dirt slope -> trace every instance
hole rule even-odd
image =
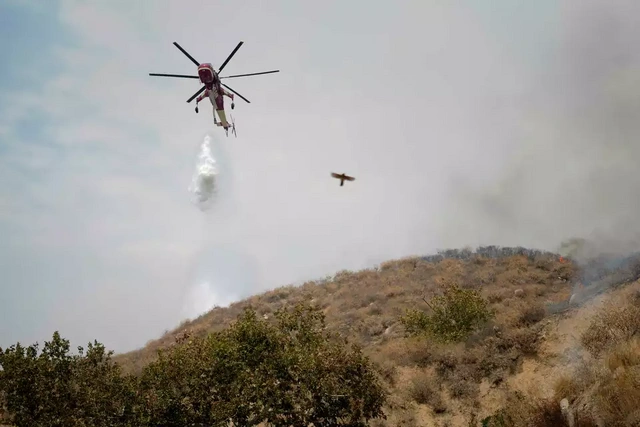
[[[509,398],[518,390],[531,397],[557,397],[555,382],[589,358],[581,343],[581,337],[606,300],[626,302],[640,286],[636,281],[639,263],[635,257],[617,262],[608,270],[600,260],[579,265],[558,255],[519,248],[486,247],[473,251],[450,251],[429,257],[417,257],[387,262],[377,268],[355,272],[341,271],[331,278],[276,289],[234,304],[227,308],[216,308],[194,320],[185,323],[139,350],[115,357],[127,370],[136,371],[154,358],[157,349],[171,346],[185,334],[202,334],[225,327],[246,307],[252,307],[267,319],[278,308],[304,301],[319,306],[325,313],[328,327],[359,343],[379,366],[390,392],[386,421],[379,421],[377,425],[430,426],[434,425],[467,426],[474,415],[478,421],[506,406]],[[446,283],[456,283],[463,287],[478,289],[496,314],[488,325],[464,343],[444,345],[422,339],[406,339],[399,318],[410,308],[427,309],[423,299],[436,295]]]

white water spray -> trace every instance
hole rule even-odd
[[[191,319],[208,311],[215,306],[225,306],[238,298],[234,288],[236,281],[229,278],[240,275],[237,271],[229,270],[233,265],[233,259],[227,259],[228,248],[225,244],[224,250],[217,252],[219,246],[224,238],[225,221],[229,219],[229,207],[233,204],[230,189],[230,166],[224,150],[214,135],[207,134],[197,149],[195,169],[188,189],[193,203],[202,213],[203,224],[201,249],[192,261],[191,271],[187,280],[188,284],[183,296],[183,316]]]
[[[193,202],[203,211],[208,211],[213,204],[217,193],[217,177],[219,170],[217,163],[212,154],[211,147],[211,137],[206,135],[201,145],[195,170],[189,190],[193,195]]]

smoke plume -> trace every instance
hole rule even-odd
[[[583,0],[560,2],[560,18],[558,26],[548,31],[559,33],[554,50],[543,56],[537,66],[531,67],[521,78],[524,95],[509,99],[511,113],[501,121],[494,116],[486,119],[510,129],[495,135],[509,135],[509,139],[481,141],[488,146],[501,145],[512,153],[501,163],[495,160],[495,178],[488,184],[478,184],[477,174],[481,167],[451,181],[451,215],[445,219],[443,240],[450,246],[494,244],[527,246],[555,250],[562,240],[576,237],[588,239],[597,251],[622,254],[640,250],[640,204],[636,201],[640,191],[640,176],[637,165],[640,158],[640,52],[637,48],[640,32],[640,2],[632,0],[615,0],[611,1]]]

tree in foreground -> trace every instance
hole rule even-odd
[[[0,352],[0,416],[6,416],[6,422],[17,427],[66,426],[227,426],[231,420],[235,426],[250,426],[265,422],[274,426],[327,426],[332,425],[365,426],[368,420],[381,417],[386,395],[372,365],[358,348],[352,348],[325,332],[323,313],[308,307],[299,306],[290,311],[278,311],[274,323],[258,318],[254,311],[248,309],[226,330],[191,340],[160,352],[158,359],[147,366],[139,377],[123,374],[102,345],[96,342],[75,355],[69,354],[69,343],[56,332],[39,355],[37,343],[26,348],[18,344]]]
[[[102,344],[89,344],[85,355],[83,347],[78,347],[79,355],[69,355],[69,341],[60,337],[59,333],[55,332],[51,341],[45,343],[42,351],[38,355],[38,343],[27,347],[17,344],[0,352],[0,411],[6,419],[0,421],[9,422],[17,427],[28,426],[32,427],[47,426],[90,426],[133,425],[133,406],[135,391],[133,378],[122,375],[119,368],[111,359],[112,352],[107,352]]]
[[[321,426],[337,425],[354,426],[365,426],[370,419],[384,417],[382,408],[387,396],[371,364],[358,348],[351,348],[324,332],[324,314],[312,308],[297,305],[292,311],[277,311],[275,324],[259,319],[254,311],[247,309],[229,329],[201,338],[195,338],[184,344],[159,354],[159,359],[145,368],[141,380],[141,390],[147,411],[144,421],[152,425],[176,426],[193,425],[224,425],[231,420],[235,426],[249,426],[265,422],[274,426],[308,425]]]

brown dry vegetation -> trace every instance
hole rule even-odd
[[[206,336],[208,332],[222,330],[235,321],[245,308],[252,308],[270,323],[277,309],[308,303],[321,309],[325,316],[327,329],[360,344],[373,362],[389,393],[384,410],[388,419],[373,421],[375,426],[568,426],[560,401],[565,399],[577,427],[601,425],[622,426],[640,425],[640,324],[640,288],[638,258],[629,258],[625,261],[600,259],[581,267],[556,255],[523,249],[488,247],[476,251],[451,251],[432,257],[410,258],[387,262],[376,268],[357,272],[342,271],[327,279],[272,290],[224,308],[216,308],[192,321],[188,321],[137,351],[116,356],[115,360],[128,372],[139,373],[149,362],[155,361],[157,350],[175,346],[193,336]],[[408,313],[433,313],[433,303],[452,286],[461,294],[479,296],[482,302],[473,308],[489,309],[488,320],[466,337],[448,342],[427,334],[409,337],[401,319]],[[575,289],[574,304],[568,302]],[[608,271],[606,265],[616,266]]]
[[[638,406],[640,399],[640,302],[639,295],[640,283],[636,282],[598,307],[587,326],[579,337],[587,354],[575,364],[573,372],[558,379],[554,384],[555,398],[565,398],[583,412],[588,413],[608,426],[640,426],[640,410]]]
[[[497,315],[488,330],[507,329],[507,335],[498,341],[520,341],[527,347],[531,345],[527,331],[534,329],[544,315],[543,303],[567,301],[571,293],[570,281],[578,269],[571,263],[561,263],[553,255],[537,254],[531,257],[521,255],[499,258],[472,256],[468,260],[446,259],[434,263],[417,257],[385,262],[377,268],[355,272],[339,271],[333,278],[307,282],[300,286],[285,286],[247,299],[224,308],[217,307],[194,320],[183,322],[179,327],[148,343],[144,348],[115,357],[126,369],[136,371],[155,358],[156,350],[173,345],[184,334],[204,335],[208,332],[222,329],[236,318],[247,307],[253,308],[261,315],[267,317],[277,309],[303,302],[319,306],[325,312],[328,329],[349,337],[376,353],[384,353],[398,344],[403,345],[403,331],[400,319],[408,309],[427,309],[422,297],[434,296],[446,283],[457,283],[462,287],[479,289]]]
[[[304,302],[320,307],[326,316],[327,328],[360,344],[375,363],[391,394],[385,411],[388,418],[377,425],[468,425],[472,417],[479,421],[505,405],[513,387],[506,381],[522,371],[524,361],[541,359],[540,348],[550,326],[545,306],[567,302],[579,268],[573,263],[560,261],[557,255],[528,251],[510,256],[507,249],[506,256],[485,256],[464,251],[455,253],[459,259],[408,258],[384,263],[377,268],[357,272],[341,271],[331,278],[276,289],[234,304],[226,308],[216,308],[194,320],[187,322],[139,350],[115,357],[128,371],[137,371],[154,358],[157,350],[172,345],[185,334],[203,335],[210,331],[224,329],[245,307],[251,307],[267,319],[276,309]],[[425,300],[442,293],[443,288],[451,284],[478,291],[494,314],[491,320],[463,342],[444,344],[425,337],[406,337],[400,318],[410,309],[428,310]]]

